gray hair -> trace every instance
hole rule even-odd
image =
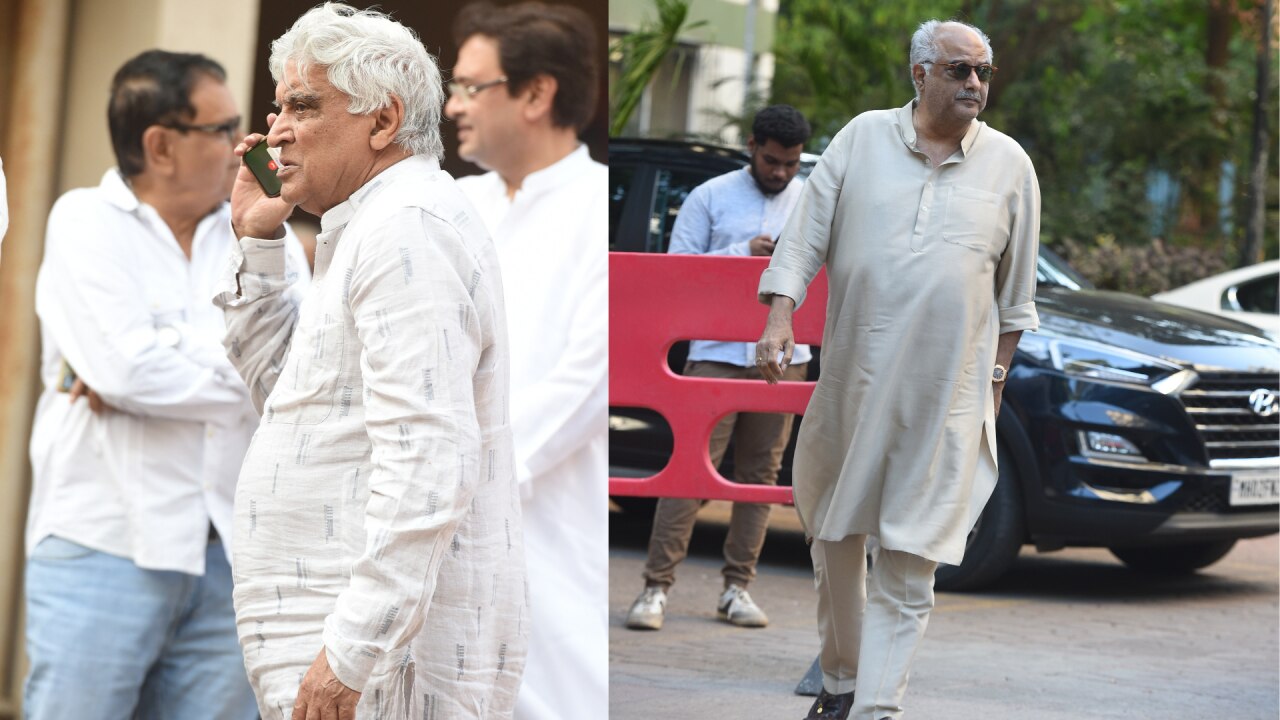
[[[915,65],[925,63],[938,62],[940,51],[937,45],[937,31],[943,26],[949,24],[956,24],[967,28],[975,32],[979,37],[984,46],[987,63],[993,62],[993,53],[988,36],[980,29],[975,26],[958,20],[940,21],[935,18],[922,23],[912,36],[910,48],[909,63],[909,74],[913,71]],[[916,94],[916,99],[919,100],[919,88],[915,83],[912,75],[912,84]]]
[[[274,82],[280,83],[287,62],[294,61],[298,75],[305,79],[311,65],[324,66],[329,84],[350,98],[347,110],[351,114],[364,115],[388,107],[392,93],[404,104],[404,119],[393,141],[411,153],[430,155],[439,160],[444,156],[439,127],[444,97],[440,72],[436,63],[413,31],[384,14],[370,10],[359,11],[345,4],[327,2],[303,14],[286,33],[272,43],[269,66]]]

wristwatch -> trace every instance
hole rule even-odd
[[[992,379],[993,383],[1001,383],[1005,381],[1007,377],[1007,369],[1002,365],[996,364],[993,370]]]

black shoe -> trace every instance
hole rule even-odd
[[[853,705],[854,691],[842,694],[832,694],[822,689],[810,710],[805,720],[847,720],[849,714]]]

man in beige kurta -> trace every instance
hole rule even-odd
[[[313,8],[271,46],[278,114],[269,117],[269,135],[249,135],[235,150],[241,155],[262,141],[279,151],[280,197],[267,197],[247,169],[241,169],[232,192],[232,228],[238,240],[216,299],[227,319],[226,348],[264,415],[242,467],[236,494],[233,551],[235,613],[247,673],[264,720],[317,718],[470,720],[511,718],[522,672],[529,629],[519,493],[516,485],[509,409],[506,323],[498,258],[480,217],[438,162],[443,150],[438,130],[444,89],[436,65],[410,30],[378,13],[329,4]],[[313,284],[296,307],[281,293],[290,280],[280,225],[295,205],[321,217]]]
[[[859,114],[835,137],[812,174],[759,286],[760,300],[771,304],[770,319],[757,350],[766,376],[777,376],[791,358],[791,310],[804,300],[806,286],[824,264],[828,270],[829,290],[822,373],[802,423],[794,468],[795,502],[812,546],[818,592],[824,688],[808,717],[871,720],[900,717],[910,664],[933,604],[933,573],[938,563],[960,564],[967,536],[996,484],[995,422],[1003,380],[1021,332],[1039,326],[1033,302],[1039,225],[1039,188],[1030,159],[1013,140],[976,119],[986,102],[992,52],[984,34],[967,25],[929,21],[913,37],[911,63],[918,98],[901,108]],[[865,537],[876,536],[882,549],[866,583]]]

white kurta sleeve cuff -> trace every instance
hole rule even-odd
[[[347,687],[358,692],[362,692],[379,658],[379,650],[365,644],[352,642],[338,635],[326,624],[322,636],[327,659],[332,670],[337,678]]]
[[[247,237],[233,245],[226,269],[215,285],[214,304],[222,308],[238,306],[274,294],[283,293],[289,286],[286,269],[286,239],[262,239]]]
[[[1034,301],[1007,308],[1003,307],[999,308],[999,335],[1017,331],[1037,330],[1039,326],[1038,316]]]
[[[800,275],[786,268],[778,267],[768,267],[762,275],[758,291],[758,300],[764,304],[772,304],[771,295],[782,295],[792,298],[795,302],[797,308],[802,304],[807,294],[807,287]]]

